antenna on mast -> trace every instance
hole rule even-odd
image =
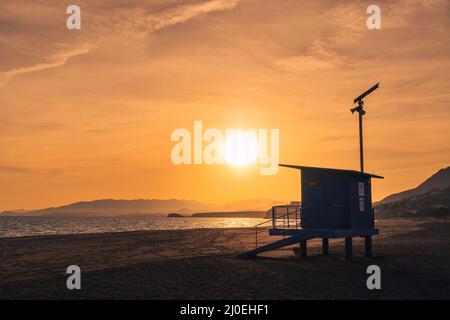
[[[360,168],[361,172],[364,172],[364,168],[363,147],[363,133],[362,118],[366,113],[366,111],[362,108],[364,107],[364,103],[363,99],[378,88],[380,84],[381,83],[377,83],[369,89],[356,98],[354,99],[354,103],[358,103],[358,106],[355,107],[349,110],[353,113],[358,111],[359,117],[359,130],[360,152]]]

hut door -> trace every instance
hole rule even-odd
[[[329,208],[328,223],[328,228],[339,229],[343,229],[348,227],[349,222],[348,209],[348,185],[346,179],[336,178],[331,178],[327,180],[327,186],[325,189],[325,197]]]

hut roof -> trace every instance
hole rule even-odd
[[[360,175],[368,177],[375,178],[384,179],[384,177],[377,175],[359,171],[353,170],[340,169],[330,168],[313,167],[309,166],[294,165],[284,164],[279,164],[280,167],[285,167],[289,168],[303,170],[301,169],[308,170],[319,170],[326,171],[356,175]]]

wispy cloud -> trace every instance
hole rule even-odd
[[[169,27],[186,22],[196,17],[204,15],[209,13],[233,9],[241,0],[212,0],[194,4],[183,4],[172,7],[155,14],[150,14],[144,9],[137,9],[133,8],[128,10],[121,10],[116,12],[115,16],[109,19],[115,25],[115,29],[121,32],[144,35]]]
[[[159,15],[150,15],[145,19],[148,24],[148,31],[152,32],[163,28],[175,25],[181,23],[185,22],[195,17],[206,14],[212,12],[232,9],[236,6],[239,1],[237,0],[213,0],[202,3],[193,5],[182,5],[166,11]]]
[[[276,64],[281,70],[289,72],[294,72],[325,69],[332,68],[342,65],[342,60],[337,53],[332,50],[323,40],[316,39],[308,48],[304,54],[293,56],[286,57],[278,60]]]
[[[85,44],[80,47],[65,51],[54,54],[48,57],[46,62],[35,64],[30,66],[26,66],[13,69],[0,73],[0,86],[5,85],[14,76],[32,72],[36,72],[48,69],[60,67],[66,64],[69,59],[73,57],[89,53],[92,48],[89,44]]]

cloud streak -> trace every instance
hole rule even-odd
[[[128,34],[139,34],[143,36],[156,31],[183,23],[199,16],[205,15],[209,13],[230,10],[236,7],[236,5],[242,0],[212,0],[194,4],[182,4],[165,10],[156,14],[148,14],[145,10],[141,9],[120,10],[115,17],[111,19],[115,25],[115,29]]]
[[[145,21],[149,26],[148,32],[153,32],[160,29],[171,26],[181,23],[185,22],[191,19],[211,12],[227,10],[234,8],[237,4],[239,0],[213,0],[202,3],[193,5],[184,5],[170,9],[164,12],[160,15],[151,15],[146,18]]]
[[[29,66],[21,67],[6,71],[0,74],[0,86],[6,85],[11,78],[18,75],[50,69],[60,67],[66,64],[69,59],[77,56],[89,53],[93,46],[86,44],[78,48],[74,48],[70,50],[62,52],[59,52],[48,57],[46,60],[49,60],[46,62],[40,63]]]

